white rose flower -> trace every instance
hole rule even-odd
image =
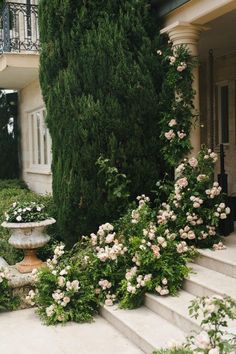
[[[200,332],[195,338],[195,345],[198,347],[202,349],[207,349],[209,347],[210,343],[210,339],[208,333],[204,331]]]
[[[208,354],[219,354],[220,353],[218,348],[216,347],[217,348],[213,348],[209,350]]]
[[[21,221],[22,219],[22,218],[19,214],[16,218],[17,221]]]

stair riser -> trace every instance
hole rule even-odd
[[[228,264],[212,258],[202,255],[196,259],[196,263],[202,266],[207,268],[218,272],[231,277],[236,278],[236,267],[233,265]]]
[[[191,294],[195,296],[203,297],[204,296],[211,296],[217,294],[223,296],[224,294],[224,293],[210,289],[205,286],[201,284],[199,284],[191,280],[187,279],[184,283],[183,289]]]
[[[101,307],[100,309],[100,313],[102,317],[106,319],[109,323],[119,331],[127,338],[147,354],[151,354],[156,348],[140,336],[133,330],[127,325],[119,319],[115,317],[112,313],[108,312],[105,307]]]
[[[152,311],[156,313],[171,323],[175,325],[182,330],[188,334],[192,331],[199,331],[200,327],[196,324],[192,322],[191,318],[187,318],[178,313],[164,305],[152,299],[153,298],[146,297],[145,300],[145,306],[149,308]]]

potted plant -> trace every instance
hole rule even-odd
[[[45,210],[45,206],[42,204],[38,204],[34,202],[14,202],[5,215],[5,221],[1,225],[11,231],[11,237],[9,238],[9,242],[13,247],[24,250],[24,259],[16,265],[17,270],[22,273],[26,273],[30,272],[35,268],[43,267],[43,263],[37,256],[35,250],[43,246],[48,242],[50,238],[44,231],[45,227],[56,222],[55,219],[49,217]]]

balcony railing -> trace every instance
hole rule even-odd
[[[3,7],[0,16],[0,53],[7,52],[37,51],[38,51],[39,47],[38,15],[38,5],[34,5],[25,3],[6,2]]]

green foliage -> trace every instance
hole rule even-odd
[[[8,272],[6,268],[0,268],[0,312],[13,310],[16,309],[19,304],[19,299],[13,295],[13,291],[12,290],[9,286],[8,279]]]
[[[9,96],[2,91],[0,91],[0,152],[1,150],[0,159],[0,179],[17,178],[19,173],[18,168],[18,159],[17,121],[16,112],[13,108],[9,103],[7,97]]]
[[[42,196],[32,192],[24,188],[23,182],[15,180],[11,181],[0,181],[0,186],[4,188],[0,188],[0,225],[4,220],[4,215],[7,210],[11,207],[13,203],[17,202],[24,203],[28,203],[33,201],[40,204],[44,204],[46,207],[50,216],[54,216],[54,210],[51,196]],[[0,226],[0,254],[9,264],[14,264],[22,258],[22,252],[14,248],[8,244],[9,233],[8,230]],[[49,234],[53,236],[55,235],[54,226],[48,228]],[[50,254],[49,250],[46,254]],[[41,249],[39,252],[42,253]],[[47,248],[51,246],[46,246]]]
[[[4,189],[11,189],[9,188],[18,189],[16,188],[23,189],[28,189],[24,181],[16,179],[7,179],[1,180],[0,178],[0,191]]]
[[[153,354],[192,354],[194,353],[190,350],[186,348],[175,348],[173,349],[161,349],[157,351],[154,351]]]
[[[99,172],[99,167],[96,163],[100,155],[110,160],[110,166],[114,166],[132,182],[129,186],[131,199],[142,192],[149,193],[154,187],[155,183],[162,175],[162,171],[167,170],[160,153],[158,99],[164,74],[156,50],[160,43],[156,15],[149,3],[142,0],[86,2],[71,0],[64,2],[57,0],[48,1],[40,0],[39,12],[41,46],[40,69],[40,80],[47,111],[47,122],[52,137],[53,155],[53,192],[57,213],[58,233],[62,235],[65,242],[71,245],[82,235],[91,232],[102,222],[117,219],[123,207],[119,195],[122,191],[111,194]]]
[[[98,175],[105,181],[105,185],[104,194],[106,194],[106,198],[112,207],[113,203],[117,209],[118,206],[118,212],[122,212],[128,205],[128,199],[130,195],[129,191],[129,187],[130,181],[128,181],[126,175],[119,172],[117,168],[111,165],[111,161],[109,159],[105,159],[100,156],[96,163],[99,168]],[[116,202],[119,201],[119,204]]]

